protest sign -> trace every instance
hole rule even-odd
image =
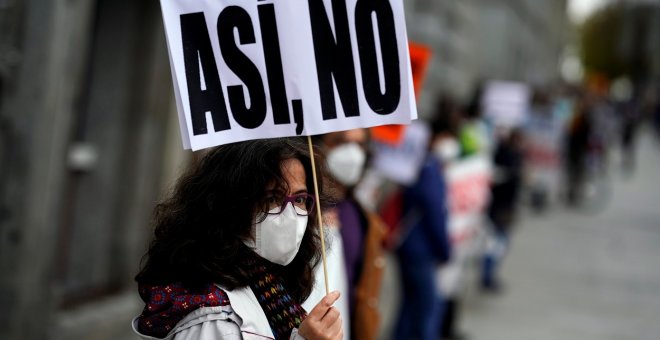
[[[492,166],[490,160],[485,156],[477,155],[451,163],[445,168],[448,191],[449,210],[450,214],[449,223],[449,230],[454,246],[469,240],[480,226],[481,220],[485,211],[490,198],[490,186],[492,178]]]
[[[516,127],[522,125],[525,121],[527,117],[530,103],[531,93],[529,86],[523,83],[504,81],[490,81],[485,88],[482,103],[483,111],[485,115],[495,126],[508,127]]]
[[[431,129],[426,123],[419,121],[415,121],[405,129],[402,140],[398,145],[392,145],[388,143],[374,143],[374,153],[372,162],[374,169],[387,178],[399,184],[406,185],[411,185],[416,181],[427,154],[429,141],[431,137]]]
[[[196,150],[217,145],[251,139],[318,134],[355,128],[392,124],[406,124],[417,117],[402,0],[249,0],[217,0],[213,1],[177,0],[160,0],[163,14],[184,146]]]
[[[409,47],[412,77],[414,87],[415,97],[419,98],[423,83],[431,60],[432,52],[430,48],[424,45],[410,42]],[[394,145],[398,145],[401,141],[404,133],[405,127],[404,125],[386,125],[384,126],[378,126],[371,129],[372,135],[372,139],[380,143],[384,143]]]
[[[452,244],[452,259],[438,271],[439,290],[445,296],[455,296],[460,293],[461,283],[470,260],[478,254],[477,234],[482,233],[486,209],[490,199],[490,186],[492,178],[492,165],[487,156],[476,155],[471,157],[450,163],[445,168],[445,173],[447,184],[447,193],[449,209],[448,229]]]
[[[411,68],[413,80],[415,95],[419,97],[430,63],[432,55],[432,51],[428,46],[412,42],[409,45],[409,49],[411,64]]]

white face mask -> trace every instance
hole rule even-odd
[[[366,159],[366,155],[363,149],[356,143],[347,143],[333,149],[328,153],[327,158],[328,167],[331,174],[342,184],[346,186],[353,186],[358,182],[362,173]]]
[[[264,220],[260,221],[264,216],[257,216],[257,222],[254,228],[255,239],[243,241],[245,244],[263,258],[271,262],[284,266],[292,262],[298,251],[302,241],[307,226],[308,216],[300,216],[295,212],[293,204],[287,203],[285,209],[278,215],[267,214]],[[280,207],[272,209],[271,212],[279,211]]]
[[[445,138],[438,142],[433,145],[433,151],[436,156],[444,163],[448,163],[454,160],[459,156],[460,152],[460,146],[456,140],[452,138]]]

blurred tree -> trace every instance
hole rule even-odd
[[[659,26],[653,24],[655,10],[660,12],[660,4],[629,2],[620,1],[612,4],[598,11],[586,20],[581,29],[581,58],[588,75],[596,75],[612,80],[625,75],[632,80],[635,94],[640,95],[651,78],[654,40],[655,33],[652,31]]]
[[[623,37],[624,15],[623,4],[617,3],[599,10],[586,20],[581,29],[581,58],[587,72],[591,74],[601,74],[610,79],[614,79],[627,73],[627,66],[621,52],[620,43]]]

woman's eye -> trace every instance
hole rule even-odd
[[[306,200],[305,197],[301,196],[299,196],[295,198],[295,203],[298,204],[304,204]]]

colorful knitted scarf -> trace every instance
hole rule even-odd
[[[174,327],[179,322],[187,315],[197,309],[204,307],[225,306],[230,304],[226,293],[214,285],[210,284],[194,289],[189,289],[178,283],[162,286],[139,284],[139,294],[145,303],[145,307],[142,313],[138,319],[138,331],[143,334],[158,338],[164,338]]]
[[[250,264],[249,271],[251,279],[250,287],[257,298],[267,318],[272,331],[276,340],[289,338],[293,329],[299,327],[301,323],[307,315],[305,311],[300,304],[293,300],[287,292],[285,288],[283,279],[275,274],[274,265],[264,260],[259,259]]]
[[[225,292],[213,284],[209,284],[195,289],[190,289],[179,283],[161,286],[139,284],[139,293],[145,304],[143,312],[138,319],[138,329],[140,333],[158,338],[163,338],[187,315],[195,310],[203,307],[224,306],[231,304]],[[272,331],[276,340],[289,338],[293,328],[297,328],[306,317],[306,313],[302,306],[293,300],[284,287],[283,280],[275,274],[274,265],[262,259],[258,259],[249,261],[248,272],[251,278],[250,286],[266,316]]]

